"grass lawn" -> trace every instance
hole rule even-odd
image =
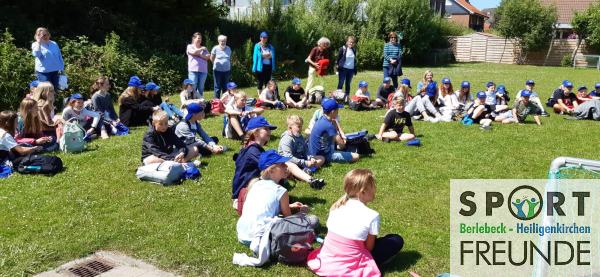
[[[185,181],[182,185],[166,187],[140,182],[133,174],[140,163],[141,141],[145,128],[136,128],[129,136],[93,141],[85,153],[71,155],[59,154],[66,167],[65,171],[53,177],[14,175],[0,182],[0,276],[21,276],[48,270],[68,261],[85,256],[99,250],[115,250],[150,262],[163,269],[189,276],[205,275],[220,276],[312,276],[311,272],[304,268],[273,264],[260,268],[234,266],[231,261],[234,252],[250,252],[237,242],[235,230],[237,215],[231,207],[231,180],[234,169],[232,155],[239,150],[239,142],[223,140],[232,150],[223,155],[204,159],[203,178],[198,182]],[[570,121],[553,114],[548,118],[542,118],[542,127],[532,124],[503,126],[495,124],[490,132],[480,130],[475,126],[464,127],[459,123],[434,123],[416,122],[415,128],[423,144],[419,149],[396,143],[371,142],[377,154],[350,165],[335,164],[318,171],[317,176],[327,181],[327,186],[321,191],[312,190],[305,184],[298,184],[289,191],[293,201],[300,201],[311,206],[313,212],[325,223],[330,205],[343,194],[342,177],[352,168],[368,168],[374,171],[377,181],[377,196],[371,206],[382,216],[381,234],[398,233],[405,237],[405,248],[384,271],[388,276],[407,276],[406,271],[415,271],[425,276],[449,271],[449,179],[474,178],[500,179],[507,178],[546,178],[550,162],[559,155],[600,160],[600,151],[594,140],[600,137],[600,123],[589,121]],[[474,90],[483,90],[486,81],[492,80],[505,85],[512,96],[523,87],[526,79],[534,79],[543,102],[564,78],[589,87],[600,80],[598,71],[590,69],[483,64],[461,64],[432,69],[436,80],[448,75],[456,85],[463,80],[470,80]],[[355,112],[344,109],[340,114],[344,131],[349,132],[365,128],[376,134],[385,111]],[[267,111],[265,116],[279,128],[273,134],[278,137],[285,129],[285,118],[292,113],[301,114],[307,122],[315,108],[308,110]],[[359,80],[368,80],[373,95],[381,79],[381,72],[360,72],[353,82],[355,87]],[[205,120],[203,125],[210,135],[220,134],[222,117],[213,117]],[[410,68],[403,69],[415,87],[426,68]],[[325,78],[325,87],[330,91],[337,83],[337,76]],[[276,148],[279,140],[272,140],[266,148]],[[289,84],[287,80],[279,83],[281,91]],[[255,95],[255,88],[247,88],[248,95]]]

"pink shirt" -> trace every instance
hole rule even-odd
[[[371,254],[365,246],[364,241],[345,238],[329,231],[321,248],[315,250],[309,254],[307,261],[307,265],[311,271],[320,276],[335,276],[358,277],[375,277],[382,276]]]
[[[194,56],[189,53],[193,52],[197,50],[197,49],[193,44],[189,44],[187,47],[186,53],[188,57],[188,71],[191,72],[203,72],[207,73],[207,61],[197,56]],[[202,51],[202,55],[207,55],[209,51],[206,50]]]

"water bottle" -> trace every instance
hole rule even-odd
[[[35,166],[31,165],[33,166],[25,166],[25,170],[28,172],[40,172],[41,170],[41,166]]]

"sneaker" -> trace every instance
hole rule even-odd
[[[366,135],[367,140],[371,141],[372,140],[376,138],[376,135],[372,134],[367,134],[369,135]]]
[[[413,118],[414,120],[418,120],[422,117],[419,115],[414,115]]]
[[[492,130],[491,129],[491,125],[487,125],[483,126],[485,125],[480,125],[479,129],[486,131]]]
[[[551,115],[545,111],[542,111],[541,116],[545,117],[549,117]]]
[[[193,161],[194,167],[195,165],[198,169],[200,167],[201,163],[201,161],[199,160],[195,160]]]
[[[436,123],[439,122],[440,119],[436,117],[430,117],[428,121],[432,123]]]
[[[318,190],[322,189],[325,185],[325,181],[322,179],[314,179],[314,178],[309,181],[309,183],[311,188]]]

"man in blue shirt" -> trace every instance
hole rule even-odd
[[[344,106],[339,104],[333,99],[329,98],[324,98],[322,102],[323,115],[317,120],[313,127],[309,137],[308,154],[310,156],[321,156],[325,157],[327,163],[333,162],[344,163],[354,162],[358,160],[360,156],[356,153],[339,151],[336,150],[336,144],[343,148],[346,143],[345,139],[338,132],[339,127],[336,120],[338,113],[338,109]]]

